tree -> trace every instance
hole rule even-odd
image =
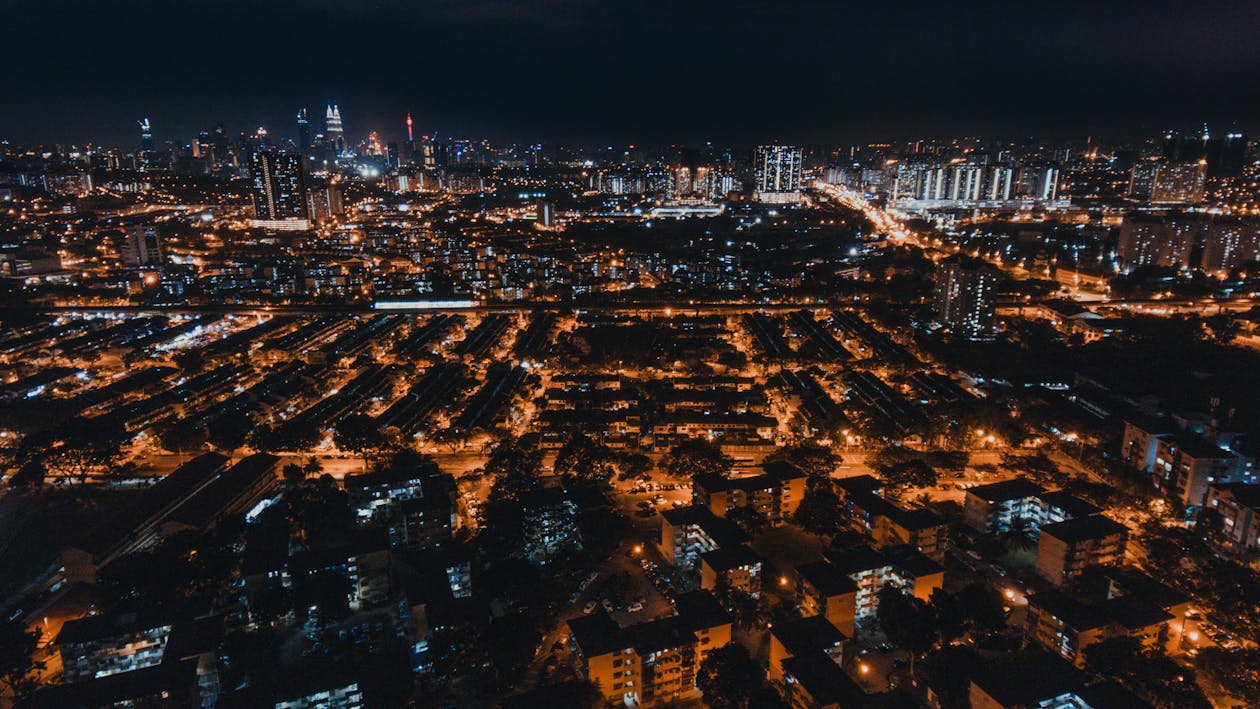
[[[516,438],[506,438],[495,445],[484,468],[485,474],[493,478],[494,482],[488,499],[495,501],[514,498],[524,493],[539,488],[543,454],[537,447],[523,444]]]
[[[38,678],[34,675],[45,668],[45,663],[41,660],[36,660],[34,656],[38,648],[40,633],[39,629],[31,629],[19,620],[10,620],[0,624],[0,681],[15,698],[22,699],[38,687]]]
[[[938,478],[936,471],[921,458],[915,458],[904,462],[893,464],[879,470],[887,484],[895,486],[931,487],[937,484]]]
[[[367,464],[367,452],[377,449],[382,445],[383,441],[380,431],[372,417],[365,414],[351,414],[342,418],[335,424],[333,440],[339,449],[352,452],[363,457],[364,468]]]
[[[344,574],[334,571],[318,571],[295,581],[294,590],[295,609],[300,619],[304,622],[314,616],[320,623],[345,619],[350,614],[349,603],[351,584],[349,580]]]
[[[876,613],[877,621],[890,642],[910,652],[910,675],[914,676],[915,658],[933,647],[938,635],[932,610],[926,603],[905,593],[891,584],[886,584],[879,592]]]
[[[1201,650],[1196,660],[1196,668],[1218,683],[1227,691],[1237,697],[1244,698],[1260,697],[1260,650],[1252,649],[1242,649],[1230,651],[1215,647],[1208,647]]]
[[[971,705],[969,698],[970,679],[983,664],[983,659],[975,650],[967,645],[945,645],[926,656],[920,666],[927,684],[931,686],[944,709],[970,709]]]
[[[837,534],[848,526],[849,518],[831,482],[819,482],[807,485],[804,495],[792,520],[806,531],[821,536],[831,536]]]
[[[589,481],[607,481],[612,477],[617,456],[611,448],[595,440],[583,433],[576,433],[570,437],[557,453],[553,467],[557,474],[570,476]]]
[[[79,483],[84,483],[91,474],[109,464],[120,455],[120,443],[127,437],[121,424],[105,416],[93,419],[78,418],[68,421],[58,432],[57,441],[44,453],[44,461],[51,472],[58,476]]]
[[[306,470],[302,466],[295,463],[286,463],[282,469],[282,478],[286,488],[293,488],[302,484],[307,478]]]
[[[244,446],[254,427],[253,423],[247,415],[225,415],[214,419],[208,423],[206,430],[208,442],[221,451],[231,453]]]
[[[821,477],[828,478],[842,462],[841,457],[833,452],[830,448],[813,443],[802,443],[779,448],[766,458],[765,463],[783,463],[811,477]]]
[[[989,634],[1003,629],[1006,624],[1002,598],[995,590],[983,583],[976,582],[962,588],[958,594],[958,603],[963,616],[970,625],[973,631],[982,634]]]
[[[929,601],[938,635],[942,644],[946,644],[962,635],[965,631],[966,619],[963,613],[962,607],[957,597],[941,588],[936,588],[931,595]]]
[[[696,685],[703,695],[704,703],[712,709],[744,709],[764,685],[764,672],[742,645],[732,643],[711,651],[701,664],[696,676]]]
[[[713,473],[723,473],[729,470],[734,461],[717,447],[706,441],[698,439],[692,439],[673,446],[661,461],[661,467],[666,473],[675,478],[686,479],[698,474]]]
[[[622,480],[632,480],[646,477],[652,469],[652,460],[646,455],[639,452],[622,453],[619,462],[620,473],[618,477]]]
[[[1228,345],[1236,338],[1241,328],[1240,323],[1228,313],[1220,313],[1203,319],[1205,330],[1212,340],[1221,345]]]
[[[1088,672],[1113,677],[1148,701],[1158,706],[1196,709],[1212,707],[1195,681],[1195,671],[1180,665],[1161,650],[1148,650],[1139,638],[1127,636],[1115,636],[1084,647],[1085,668]]]
[[[1031,529],[1028,519],[1019,515],[1015,515],[1011,519],[1008,529],[1001,536],[1003,543],[1012,550],[1020,551],[1036,547],[1030,533]]]
[[[1195,523],[1195,530],[1201,534],[1204,538],[1210,541],[1218,541],[1222,538],[1224,531],[1224,518],[1221,514],[1218,509],[1210,507],[1204,507],[1201,511]]]
[[[206,442],[207,438],[205,429],[197,425],[195,421],[181,420],[168,428],[162,433],[159,440],[162,448],[168,451],[179,453],[189,452],[199,450]]]
[[[770,524],[769,520],[762,512],[751,506],[739,506],[728,511],[726,515],[727,520],[736,523],[742,529],[751,536],[765,530]]]

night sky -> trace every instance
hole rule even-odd
[[[157,139],[183,143],[221,119],[234,131],[265,124],[275,135],[292,136],[295,110],[307,106],[320,132],[324,103],[339,102],[349,137],[357,139],[373,128],[396,140],[408,109],[422,132],[491,139],[577,143],[748,142],[767,140],[844,143],[903,136],[979,134],[1019,136],[1144,135],[1172,126],[1252,127],[1260,102],[1260,2],[932,2],[872,0],[856,8],[840,0],[382,0],[214,0],[10,0],[0,3],[5,65],[0,72],[0,137],[17,143],[105,141],[129,146],[136,141],[135,119],[151,116]]]

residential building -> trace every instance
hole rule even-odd
[[[770,644],[768,664],[768,680],[777,681],[783,678],[782,662],[791,657],[816,652],[822,652],[839,666],[843,664],[845,652],[850,639],[835,626],[823,615],[814,615],[775,624],[770,628]]]
[[[732,510],[738,508],[751,509],[768,521],[776,524],[791,518],[804,496],[806,475],[796,470],[776,470],[765,474],[743,477],[731,477],[718,473],[693,476],[693,498],[695,503],[706,506],[717,516],[724,517]]]
[[[700,664],[711,651],[731,642],[731,618],[708,591],[696,591],[677,596],[675,603],[676,615],[633,625],[621,627],[605,613],[569,619],[570,642],[586,678],[597,686],[608,701],[631,706],[691,700],[699,697],[694,680]]]
[[[1101,515],[1093,515],[1041,526],[1038,543],[1036,567],[1041,575],[1056,585],[1063,586],[1091,566],[1120,565],[1123,561],[1129,530],[1122,524]]]
[[[301,155],[267,150],[261,150],[252,154],[250,162],[252,185],[252,194],[255,216],[252,225],[261,228],[280,230],[303,230],[311,227],[310,206],[308,200],[304,165]]]
[[[754,158],[755,197],[759,201],[769,203],[792,203],[801,201],[802,173],[802,163],[803,153],[800,147],[775,145],[763,145],[756,148]]]
[[[1215,483],[1209,485],[1205,507],[1214,510],[1220,515],[1222,524],[1222,536],[1227,546],[1234,551],[1242,551],[1260,545],[1260,485],[1243,483]]]
[[[999,534],[1009,532],[1016,524],[1022,524],[1026,533],[1035,538],[1043,525],[1096,514],[1099,510],[1094,506],[1070,494],[1060,491],[1048,492],[1023,477],[1010,480],[976,486],[966,491],[963,508],[963,521],[966,526],[981,534]]]
[[[942,560],[948,547],[948,521],[926,508],[906,509],[882,497],[877,491],[882,487],[882,483],[870,476],[856,476],[837,481],[837,487],[854,529],[867,535],[876,549],[905,545],[911,545],[927,556],[937,561]]]
[[[155,666],[161,663],[175,622],[168,614],[155,611],[140,613],[129,613],[91,616],[66,622],[53,642],[57,646],[66,682],[76,682]]]
[[[536,565],[543,565],[563,554],[575,553],[582,550],[582,538],[577,524],[578,506],[570,497],[567,491],[559,488],[547,488],[521,496],[518,501],[522,508],[524,557]]]
[[[997,277],[992,268],[985,264],[971,261],[960,255],[954,255],[938,262],[935,275],[934,308],[937,321],[956,335],[964,339],[974,341],[992,340],[996,338],[995,317],[995,301]]]
[[[1149,709],[1150,705],[1113,682],[1096,681],[1063,659],[1037,648],[1004,657],[994,665],[979,669],[970,679],[968,702],[972,709],[1127,709]]]
[[[700,554],[700,568],[701,588],[708,590],[724,587],[755,597],[759,596],[762,588],[763,561],[747,544],[720,548]]]
[[[1083,668],[1085,663],[1085,649],[1090,645],[1112,637],[1125,636],[1138,638],[1147,647],[1155,647],[1161,638],[1179,630],[1180,618],[1155,604],[1135,596],[1118,596],[1100,603],[1084,603],[1056,589],[1029,595],[1025,632],[1029,641],[1064,658],[1079,668]]]
[[[164,256],[161,236],[157,225],[150,224],[133,227],[126,233],[121,249],[121,259],[124,265],[134,267],[159,265],[164,262]]]
[[[697,565],[702,554],[723,548],[738,546],[748,541],[747,535],[735,524],[712,513],[708,507],[692,505],[684,507],[661,511],[662,522],[659,549],[665,560],[677,568],[690,569]]]

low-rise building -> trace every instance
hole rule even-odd
[[[522,496],[519,500],[523,512],[524,552],[525,558],[538,565],[543,565],[563,554],[579,552],[582,548],[581,534],[577,524],[578,507],[565,490],[558,488],[546,488]]]
[[[852,578],[825,560],[820,560],[796,568],[798,602],[804,617],[821,616],[846,636],[851,637],[855,634],[855,623],[857,615],[857,596],[860,588]]]
[[[748,541],[748,537],[737,525],[714,514],[707,507],[695,505],[661,511],[661,536],[659,548],[665,560],[677,568],[691,569],[698,563],[701,555],[718,549],[742,545]]]
[[[850,639],[823,615],[813,615],[790,621],[774,624],[770,631],[770,644],[768,664],[768,678],[772,681],[783,680],[783,661],[789,658],[814,652],[821,652],[839,666],[844,665],[845,651]]]
[[[1097,507],[1063,491],[1047,491],[1026,479],[1016,479],[977,486],[967,490],[964,501],[963,521],[966,526],[980,534],[998,534],[1008,532],[1017,524],[1021,524],[1030,536],[1037,537],[1042,526],[1098,513]]]
[[[869,695],[828,655],[821,651],[813,651],[787,658],[782,661],[783,682],[787,689],[786,693],[793,709],[845,709],[849,707],[884,707],[888,695]]]
[[[693,477],[693,496],[695,503],[706,506],[717,516],[724,517],[731,511],[737,508],[751,509],[772,523],[779,523],[793,515],[804,497],[806,474],[793,470],[776,469],[772,472],[746,477],[732,477],[721,474],[701,474]]]
[[[66,622],[62,627],[54,642],[58,649],[66,682],[74,682],[152,667],[161,663],[175,622],[168,614],[156,611],[92,616]]]
[[[945,568],[909,545],[878,550],[865,546],[828,553],[822,560],[797,567],[798,600],[804,616],[823,615],[846,635],[853,636],[856,623],[869,620],[877,613],[879,592],[886,585],[890,584],[922,600],[927,600],[933,591],[943,584]]]
[[[910,544],[929,557],[938,561],[942,559],[948,548],[948,522],[938,514],[924,508],[907,509],[884,498],[877,492],[883,485],[871,476],[858,476],[838,481],[837,486],[853,528],[867,535],[877,549]]]
[[[1031,649],[1008,657],[987,668],[980,668],[971,676],[968,701],[972,709],[1028,709],[1033,707],[1051,709],[1149,709],[1150,705],[1112,682],[1093,682],[1090,677],[1062,659],[1039,649]]]
[[[1220,515],[1222,523],[1222,536],[1227,546],[1234,551],[1240,551],[1260,545],[1260,485],[1240,483],[1209,484],[1206,502],[1206,507],[1214,510]]]
[[[963,509],[963,521],[970,528],[983,534],[994,534],[1009,531],[1012,519],[1034,520],[1040,513],[1040,495],[1043,491],[1039,486],[1023,478],[977,486],[966,491]]]
[[[1180,619],[1164,609],[1138,596],[1119,596],[1100,603],[1085,603],[1056,590],[1049,590],[1029,596],[1025,633],[1029,641],[1064,658],[1078,667],[1084,668],[1086,647],[1112,637],[1124,636],[1137,638],[1147,647],[1155,647],[1160,638],[1177,631]]]
[[[569,620],[570,638],[584,675],[597,686],[608,701],[632,706],[690,700],[698,697],[695,681],[697,670],[709,652],[731,642],[731,619],[713,596],[705,590],[680,595],[675,601],[676,615],[621,628],[608,614],[600,613]]]
[[[1092,515],[1043,526],[1039,537],[1036,564],[1037,572],[1056,585],[1064,585],[1091,566],[1115,566],[1123,562],[1129,530],[1122,524],[1101,515]]]
[[[745,544],[712,550],[700,555],[701,588],[711,590],[721,586],[755,597],[759,596],[762,589],[762,577],[763,563],[761,557]]]
[[[1252,484],[1258,483],[1255,457],[1239,450],[1237,435],[1217,430],[1212,426],[1191,425],[1189,421],[1165,418],[1136,418],[1125,421],[1121,451],[1122,461],[1148,474],[1157,490],[1189,508],[1205,504],[1210,485],[1238,482]]]

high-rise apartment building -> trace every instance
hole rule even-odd
[[[798,146],[762,145],[755,148],[755,173],[756,197],[759,201],[771,203],[793,203],[801,200],[801,185],[802,151]]]
[[[121,258],[124,265],[129,266],[146,266],[160,264],[163,260],[163,253],[161,239],[156,225],[142,225],[130,229],[124,239],[121,249]]]
[[[1196,161],[1186,162],[1164,162],[1148,160],[1134,165],[1131,172],[1128,195],[1133,198],[1157,204],[1193,204],[1203,201],[1206,186],[1207,166],[1206,160],[1201,159]]]
[[[260,150],[251,155],[252,194],[256,218],[251,223],[256,227],[285,230],[299,230],[309,228],[311,223],[305,176],[301,155],[268,150]]]
[[[954,256],[943,260],[938,264],[935,279],[934,306],[938,322],[947,327],[955,334],[965,339],[975,341],[991,340],[996,338],[994,297],[997,278],[985,264],[966,261],[960,256]]]

